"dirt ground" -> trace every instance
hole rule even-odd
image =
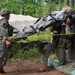
[[[51,70],[47,72],[38,73],[40,72],[38,72],[39,68],[41,68],[43,66],[41,62],[41,59],[27,60],[17,59],[13,60],[15,59],[12,59],[8,60],[7,64],[4,68],[4,70],[7,72],[4,74],[0,74],[1,75],[66,75],[64,74],[59,72],[53,68],[51,68]]]

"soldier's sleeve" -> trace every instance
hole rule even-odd
[[[54,16],[61,11],[55,11],[51,14]]]
[[[59,20],[64,21],[66,18],[66,14],[65,14],[61,11],[57,13],[54,17],[57,21],[61,21]]]
[[[6,20],[3,20],[2,23],[2,29],[3,27],[2,32],[3,32],[2,35],[6,37],[8,36],[8,29],[7,28],[8,24]]]
[[[6,29],[7,25],[8,25],[6,21],[7,20],[3,20],[2,24],[5,29]]]

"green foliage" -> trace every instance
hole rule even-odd
[[[15,43],[17,44],[13,44],[11,49],[10,50],[9,54],[9,58],[13,57],[16,58],[27,59],[38,58],[42,55],[41,54],[38,49],[38,47],[37,49],[35,45],[31,50],[29,47],[29,50],[25,50],[25,47],[21,47],[21,44]],[[27,47],[26,46],[26,48],[27,48]]]
[[[37,2],[33,2],[32,0],[0,0],[0,11],[2,8],[6,8],[10,10],[12,12],[10,13],[19,14],[30,15],[34,17],[41,17],[56,10],[56,9],[60,8],[65,5],[66,5],[66,2],[62,0],[63,1],[57,0],[59,1],[57,5],[56,0],[45,0],[46,2],[45,4],[44,0],[37,0]]]
[[[51,38],[50,34],[45,35],[47,34],[43,35],[33,35],[28,37],[27,41],[32,41],[36,40],[45,41],[50,41],[51,39]]]
[[[45,31],[41,32],[38,34],[33,35],[28,37],[27,40],[28,41],[40,40],[41,42],[41,40],[44,41],[50,41],[51,39],[50,29],[48,27]]]
[[[37,58],[41,56],[41,55],[37,48],[35,46],[34,48],[29,50],[30,51],[25,51],[22,49],[23,50],[19,50],[19,51],[16,55],[18,58],[27,59]]]
[[[9,52],[9,58],[13,57],[14,55],[14,58],[16,54],[21,48],[21,44],[19,44],[15,43],[17,44],[12,44],[12,47]]]

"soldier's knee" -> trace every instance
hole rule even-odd
[[[50,50],[50,52],[53,48],[53,44],[49,43],[50,44],[45,45],[44,49],[46,50]]]
[[[50,43],[46,45],[45,46],[42,52],[44,55],[47,53],[53,52],[54,50],[54,48],[53,43]]]
[[[45,55],[46,54],[46,50],[44,48],[42,54]]]
[[[44,48],[42,54],[43,52],[43,56],[44,55],[49,52],[49,49],[47,44]]]

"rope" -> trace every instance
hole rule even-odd
[[[75,33],[70,33],[66,34],[51,34],[49,35],[55,36],[59,36],[70,35],[74,35]]]

